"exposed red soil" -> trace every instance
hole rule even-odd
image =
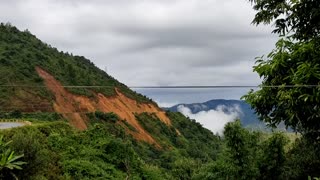
[[[159,145],[149,133],[143,129],[143,127],[139,124],[134,115],[136,113],[141,113],[145,112],[149,113],[153,113],[162,121],[169,126],[171,126],[171,120],[166,116],[165,112],[155,105],[146,103],[139,103],[136,101],[127,97],[116,89],[116,95],[111,97],[107,97],[100,93],[96,94],[94,98],[91,99],[87,97],[73,94],[67,91],[54,77],[44,70],[36,66],[36,71],[38,72],[39,76],[43,78],[47,87],[55,96],[54,110],[59,113],[63,114],[64,117],[69,120],[72,125],[81,130],[87,129],[87,124],[89,120],[82,112],[93,112],[97,111],[108,112],[113,112],[117,114],[121,119],[125,120],[137,130],[137,132],[129,132],[134,137],[139,140],[145,141],[151,144]]]

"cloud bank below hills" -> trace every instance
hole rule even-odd
[[[226,109],[228,107],[224,106],[218,106],[217,110],[201,111],[195,114],[193,114],[189,108],[182,105],[180,105],[177,110],[186,116],[192,119],[194,119],[201,124],[206,128],[210,130],[214,133],[217,133],[221,135],[223,132],[224,126],[229,122],[231,122],[238,118],[241,113],[242,113],[240,107],[236,106]]]

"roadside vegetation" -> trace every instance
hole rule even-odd
[[[160,147],[137,140],[127,133],[125,125],[112,113],[103,114],[99,111],[91,115],[92,122],[88,130],[82,131],[76,130],[67,123],[60,120],[52,121],[41,121],[41,119],[34,119],[37,123],[27,126],[0,131],[0,135],[3,136],[3,142],[11,142],[6,147],[19,155],[24,155],[19,158],[20,168],[5,171],[0,169],[1,175],[6,179],[58,179],[173,179],[194,179],[199,180],[208,179],[305,179],[309,176],[318,177],[319,169],[319,155],[315,149],[316,145],[309,144],[303,137],[296,136],[290,140],[287,134],[282,132],[269,133],[265,132],[253,131],[243,128],[239,120],[226,125],[223,135],[218,136],[203,127],[198,123],[178,113],[167,112],[168,116],[171,118],[173,126],[169,127],[160,121],[152,114],[136,114],[140,124],[160,143]]]

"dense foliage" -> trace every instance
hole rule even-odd
[[[285,125],[292,127],[300,132],[318,137],[319,136],[320,124],[319,125],[320,115],[320,109],[319,105],[320,99],[320,87],[312,87],[298,86],[301,85],[318,85],[320,78],[320,67],[319,63],[320,53],[320,44],[316,41],[312,41],[305,43],[295,43],[282,39],[277,44],[277,49],[268,55],[268,59],[266,60],[262,57],[256,62],[260,64],[255,67],[255,71],[259,73],[260,76],[264,77],[263,86],[283,85],[283,87],[270,88],[266,87],[256,92],[251,92],[249,95],[245,96],[246,100],[254,107],[261,119],[275,126],[284,120]],[[285,87],[285,85],[297,85],[297,87]]]
[[[318,38],[320,34],[320,1],[316,0],[248,0],[254,5],[253,8],[258,11],[254,18],[253,23],[258,25],[259,23],[269,24],[274,22],[276,29],[272,32],[284,35],[289,32],[292,33],[293,37],[299,40],[305,40],[307,41],[314,38]]]
[[[307,144],[305,140],[295,136],[296,140],[289,141],[286,134],[280,133],[265,133],[250,131],[243,128],[239,121],[227,124],[223,136],[219,137],[203,127],[198,123],[178,113],[167,113],[172,120],[172,127],[166,125],[160,121],[152,114],[136,114],[140,124],[159,142],[161,148],[135,139],[125,131],[126,125],[112,113],[95,112],[89,115],[92,123],[89,129],[84,131],[78,131],[69,126],[66,122],[60,121],[53,122],[43,121],[33,116],[33,125],[0,131],[0,135],[4,136],[4,141],[12,141],[7,146],[17,154],[25,155],[19,160],[27,163],[21,165],[22,170],[14,169],[10,172],[20,179],[135,179],[193,179],[197,180],[216,179],[305,179],[309,176],[314,177],[319,177],[320,158],[313,145]],[[11,174],[0,170],[4,179],[15,179]]]
[[[226,125],[224,133],[225,139],[224,143],[225,147],[223,148],[216,161],[206,164],[194,175],[194,179],[204,180],[215,179],[267,179],[307,179],[308,176],[313,177],[320,177],[319,160],[319,155],[314,148],[314,145],[309,145],[302,148],[306,143],[304,139],[297,138],[293,142],[289,143],[288,135],[280,132],[276,132],[271,134],[264,134],[260,132],[249,131],[241,126],[240,121],[237,121]]]
[[[277,125],[282,121],[287,125],[302,133],[313,141],[320,141],[320,105],[319,107],[320,100],[320,33],[320,2],[312,0],[284,0],[280,1],[274,0],[250,0],[254,5],[254,9],[258,11],[254,20],[255,24],[264,23],[270,24],[275,20],[276,28],[274,32],[284,37],[277,42],[276,47],[267,57],[261,56],[257,61],[257,65],[253,68],[263,79],[261,90],[254,92],[253,91],[244,97],[253,107],[262,120],[272,125]],[[281,86],[272,88],[272,86]]]
[[[24,179],[128,179],[167,179],[179,179],[179,177],[191,177],[192,174],[184,174],[191,169],[193,173],[195,167],[199,168],[201,164],[213,161],[215,156],[219,150],[221,142],[218,137],[214,135],[199,124],[192,121],[179,114],[172,120],[177,126],[169,127],[154,117],[154,115],[144,113],[136,116],[140,119],[140,123],[144,122],[143,126],[148,127],[148,131],[152,132],[161,143],[161,147],[157,147],[153,145],[138,141],[125,132],[123,125],[113,113],[105,113],[97,112],[90,115],[92,119],[92,125],[88,130],[80,132],[72,128],[64,122],[51,122],[34,120],[34,125],[10,130],[5,130],[0,132],[4,136],[6,140],[12,140],[10,147],[19,154],[24,154],[22,160],[28,163],[23,165],[23,169],[14,171],[17,177],[24,177]],[[197,130],[187,135],[189,139],[182,134],[189,131],[188,127],[192,127]],[[177,131],[181,131],[181,135],[178,135]],[[4,178],[13,178],[8,175]],[[214,145],[217,148],[210,148]],[[176,115],[171,112],[171,116]],[[178,174],[174,172],[182,172]]]

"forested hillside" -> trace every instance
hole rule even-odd
[[[98,111],[116,113],[120,119],[124,120],[140,131],[132,131],[128,129],[135,138],[148,142],[157,144],[152,136],[141,127],[134,116],[134,113],[156,113],[160,119],[170,125],[170,121],[162,110],[151,100],[144,96],[133,91],[98,68],[91,62],[83,57],[61,52],[47,44],[43,43],[28,31],[26,30],[22,32],[8,23],[6,24],[0,24],[0,106],[0,112],[4,112],[18,111],[24,113],[57,113],[67,120],[75,127],[82,130],[90,127],[90,120],[86,114]]]
[[[22,117],[22,119],[32,121],[33,125],[9,130],[1,130],[0,134],[4,136],[5,142],[12,141],[8,146],[2,148],[1,153],[8,148],[14,151],[16,155],[21,154],[25,155],[18,160],[28,163],[21,166],[22,170],[16,169],[12,170],[1,164],[0,174],[2,179],[14,179],[14,175],[20,179],[131,179],[178,179],[181,177],[186,177],[190,178],[202,164],[210,162],[216,159],[221,146],[221,142],[219,137],[215,136],[209,131],[201,127],[201,125],[182,116],[177,114],[170,114],[172,122],[179,132],[179,135],[174,128],[169,128],[159,120],[155,121],[156,117],[152,114],[137,114],[138,119],[149,132],[156,136],[161,147],[157,147],[151,144],[142,142],[137,140],[127,133],[125,128],[120,125],[117,116],[110,114],[97,113],[88,115],[92,118],[92,124],[87,131],[79,131],[73,128],[65,122],[58,121],[52,122],[45,122],[40,119],[44,118],[31,118]]]
[[[47,116],[38,117],[22,114],[19,119],[15,114],[7,114],[6,119],[18,119],[31,121],[32,125],[1,131],[0,153],[3,158],[3,164],[0,164],[0,178],[5,179],[51,179],[149,179],[153,180],[172,179],[193,179],[197,180],[226,179],[305,179],[309,177],[319,177],[319,156],[314,149],[316,145],[310,144],[299,136],[293,134],[253,132],[243,128],[240,121],[227,124],[222,137],[216,136],[193,120],[189,119],[178,113],[168,113],[174,128],[169,128],[153,114],[136,114],[139,122],[149,133],[153,135],[159,144],[158,146],[140,141],[130,135],[120,123],[116,115],[99,112],[90,114],[91,124],[87,130],[81,131],[75,129],[65,122],[56,120],[52,117],[52,122],[43,121]],[[134,127],[127,124],[127,127],[135,131]]]

